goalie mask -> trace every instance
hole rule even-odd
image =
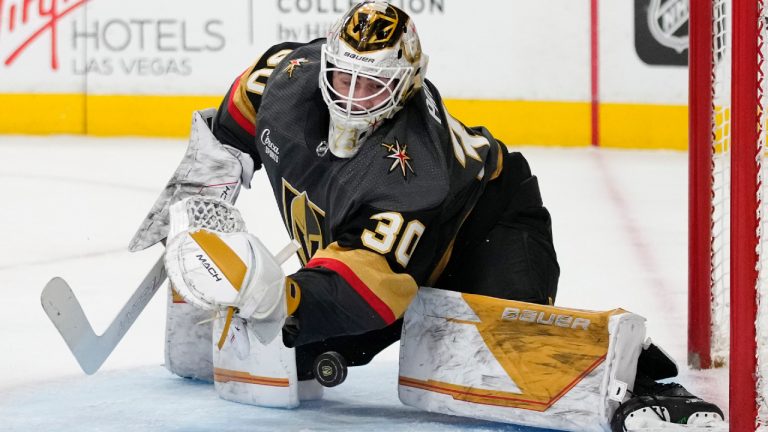
[[[361,144],[384,120],[392,117],[402,108],[410,96],[421,87],[427,63],[427,56],[422,53],[416,28],[406,13],[384,1],[365,1],[351,8],[331,29],[321,52],[320,88],[330,113],[328,147],[336,157],[349,158],[356,154]]]

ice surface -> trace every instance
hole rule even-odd
[[[3,308],[0,319],[0,430],[80,431],[335,430],[363,431],[402,430],[528,430],[499,424],[419,412],[400,404],[396,396],[397,346],[389,347],[371,365],[352,369],[346,383],[328,392],[325,401],[307,403],[293,411],[258,408],[218,400],[212,386],[172,377],[163,368],[164,297],[156,296],[96,376],[84,375],[39,304],[39,294],[50,277],[61,276],[69,282],[98,334],[104,330],[161,252],[159,246],[131,255],[126,245],[181,158],[187,143],[180,140],[126,138],[114,139],[63,136],[41,137],[0,136],[0,180],[3,184],[0,211],[0,291]],[[593,309],[625,308],[648,318],[648,334],[676,358],[681,369],[680,381],[693,392],[714,402],[727,412],[727,370],[695,372],[685,368],[687,311],[686,261],[687,247],[687,154],[680,152],[521,147],[539,178],[545,202],[553,214],[555,240],[562,271],[557,302],[559,306]],[[250,229],[275,253],[289,241],[264,174],[257,173],[252,191],[244,191],[238,204]],[[293,258],[285,270],[291,271],[299,265]]]

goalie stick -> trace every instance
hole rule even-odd
[[[57,277],[50,280],[42,291],[41,298],[42,307],[65,341],[81,367],[86,374],[93,374],[98,370],[120,341],[152,298],[167,277],[162,254],[139,286],[102,335],[96,335],[81,306],[70,287],[64,279]]]
[[[43,290],[41,296],[42,307],[59,332],[85,373],[90,375],[97,371],[114,349],[166,279],[167,275],[162,254],[139,286],[102,335],[96,335],[79,302],[65,280],[59,277],[52,278]],[[274,256],[277,263],[282,264],[301,247],[297,241],[293,240]]]

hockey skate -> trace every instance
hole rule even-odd
[[[693,395],[681,385],[676,383],[645,383],[641,381],[635,388],[634,396],[619,406],[611,421],[611,428],[612,432],[640,431],[651,428],[657,428],[666,424],[690,425],[700,427],[707,427],[724,425],[724,416],[720,408]]]

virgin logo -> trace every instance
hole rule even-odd
[[[51,68],[55,70],[59,68],[58,51],[58,26],[61,19],[85,4],[90,0],[0,0],[0,46],[2,46],[3,35],[12,36],[23,35],[17,46],[11,47],[12,51],[3,61],[5,66],[9,66],[37,40],[44,37],[50,39],[50,52]]]

